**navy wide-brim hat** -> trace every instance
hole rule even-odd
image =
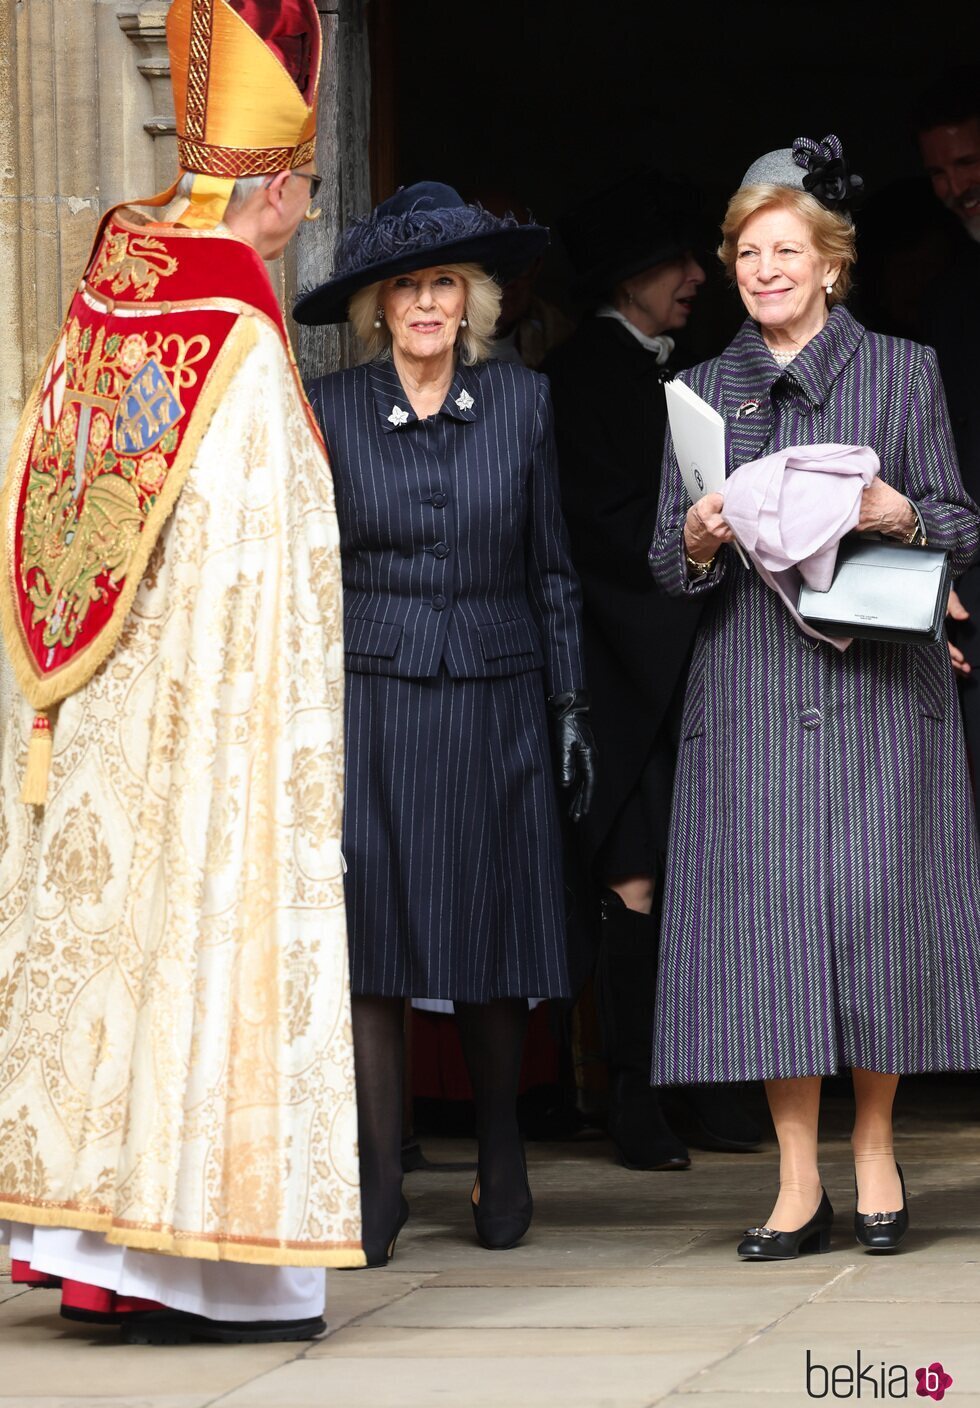
[[[436,182],[422,182],[403,188],[377,206],[368,216],[356,218],[337,240],[333,275],[328,281],[298,296],[292,315],[298,323],[312,325],[339,323],[347,320],[349,300],[359,289],[396,275],[438,265],[476,263],[502,281],[522,271],[545,251],[549,237],[548,229],[532,223],[521,224],[512,216],[496,217],[478,205],[468,205],[452,187]]]
[[[634,172],[588,197],[557,220],[557,228],[574,270],[573,292],[584,298],[605,298],[625,279],[690,252],[703,259],[717,237],[703,214],[698,191],[687,182],[647,169]]]

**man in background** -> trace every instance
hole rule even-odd
[[[961,67],[944,74],[919,102],[917,117],[917,136],[922,159],[936,196],[959,220],[961,235],[947,269],[936,280],[924,300],[924,328],[926,340],[937,349],[964,485],[974,499],[980,499],[980,67]],[[980,567],[974,567],[956,582],[949,609],[951,654],[958,677],[976,801],[980,809]]]

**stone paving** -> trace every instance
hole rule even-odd
[[[739,1263],[732,1253],[739,1230],[769,1211],[775,1168],[775,1147],[742,1156],[697,1153],[690,1172],[666,1174],[630,1173],[612,1164],[606,1143],[529,1145],[529,1166],[538,1212],[526,1244],[509,1253],[487,1254],[474,1242],[468,1200],[472,1176],[463,1170],[414,1172],[405,1183],[413,1211],[390,1268],[330,1276],[327,1336],[306,1346],[152,1348],[124,1347],[111,1330],[97,1332],[59,1319],[55,1292],[23,1291],[0,1278],[0,1408],[207,1408],[406,1408],[434,1404],[458,1408],[648,1408],[739,1408],[749,1404],[786,1408],[814,1399],[936,1402],[916,1394],[915,1370],[939,1361],[954,1380],[945,1397],[950,1408],[980,1408],[980,1093],[977,1086],[921,1083],[906,1099],[897,1125],[914,1229],[898,1257],[867,1257],[850,1233],[853,1203],[844,1100],[828,1100],[824,1131],[826,1185],[839,1214],[832,1252],[781,1265]],[[427,1140],[423,1147],[432,1161],[470,1159],[474,1147],[465,1141]]]

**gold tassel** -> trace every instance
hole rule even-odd
[[[21,801],[28,805],[44,806],[47,796],[49,775],[53,748],[51,721],[46,713],[38,713],[34,719],[28,753],[27,764],[21,796]]]

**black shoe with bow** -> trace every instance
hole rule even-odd
[[[878,1212],[863,1214],[856,1210],[854,1219],[855,1235],[858,1243],[871,1252],[886,1253],[896,1250],[908,1231],[909,1219],[906,1190],[901,1166],[896,1165],[902,1189],[902,1206],[898,1211]]]
[[[815,1215],[801,1227],[792,1231],[779,1231],[766,1226],[747,1230],[737,1248],[739,1258],[745,1260],[775,1260],[794,1259],[804,1252],[824,1252],[829,1251],[834,1212],[826,1191],[822,1190],[821,1200]]]

